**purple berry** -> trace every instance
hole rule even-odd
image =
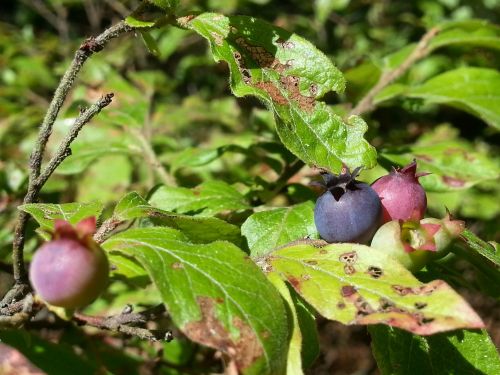
[[[30,267],[30,280],[35,291],[40,297],[51,305],[69,308],[75,308],[87,305],[97,298],[108,283],[109,266],[108,261],[104,252],[91,238],[88,232],[89,223],[84,220],[75,229],[69,223],[62,221],[57,221],[54,239],[42,245],[34,255]],[[94,223],[95,229],[95,218],[92,218]]]
[[[334,175],[327,173],[323,174],[325,193],[318,198],[314,211],[314,218],[317,229],[322,238],[328,242],[350,242],[365,243],[369,241],[379,226],[382,212],[380,200],[376,193],[370,186],[355,179],[360,169],[354,170],[352,175],[346,167],[346,172],[339,175]]]
[[[423,218],[426,210],[427,204],[426,193],[417,178],[427,175],[427,173],[416,174],[416,162],[414,161],[401,169],[395,168],[387,175],[379,178],[372,184],[372,188],[376,191],[381,200],[383,212],[383,223],[393,220],[419,220]]]

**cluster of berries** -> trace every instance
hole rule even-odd
[[[347,168],[339,175],[324,173],[322,186],[325,191],[317,201],[314,212],[315,223],[321,237],[329,242],[368,243],[371,239],[371,246],[374,250],[387,252],[410,270],[415,271],[420,269],[430,260],[444,256],[451,241],[463,231],[464,225],[463,221],[454,220],[448,215],[443,219],[423,218],[427,204],[425,191],[417,179],[425,174],[416,174],[416,163],[414,162],[401,169],[394,169],[389,174],[378,179],[371,186],[356,180],[360,167],[351,173]],[[30,268],[30,276],[33,287],[39,296],[52,305],[68,308],[82,307],[93,301],[108,284],[109,265],[105,252],[92,240],[92,235],[95,231],[95,218],[84,219],[74,227],[66,221],[56,220],[53,239],[40,247],[33,257]]]
[[[370,243],[373,249],[388,253],[410,270],[414,272],[422,268],[428,261],[438,259],[446,255],[450,242],[464,230],[464,222],[452,219],[449,214],[444,219],[424,218],[427,205],[426,192],[417,180],[428,173],[416,173],[417,166],[415,161],[402,168],[394,168],[389,174],[379,178],[371,185],[355,180],[361,168],[356,169],[351,173],[346,167],[340,175],[322,173],[324,182],[320,184],[325,191],[317,200],[314,212],[315,223],[321,237],[328,242]]]

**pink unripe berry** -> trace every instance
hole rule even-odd
[[[106,286],[108,282],[109,264],[104,252],[91,238],[88,233],[81,233],[81,228],[85,228],[85,222],[75,229],[65,222],[58,222],[56,226],[55,238],[41,246],[34,255],[30,267],[30,280],[35,291],[40,297],[51,305],[69,308],[77,308],[87,305],[96,299]]]
[[[416,162],[414,161],[401,169],[395,168],[387,175],[379,178],[372,184],[372,188],[376,191],[381,200],[383,213],[383,223],[393,220],[419,220],[423,218],[426,210],[427,204],[426,193],[417,178],[427,175],[427,173],[416,174]]]

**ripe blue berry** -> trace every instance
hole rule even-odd
[[[377,194],[370,186],[355,179],[359,172],[360,168],[355,169],[352,174],[346,167],[346,172],[339,175],[334,175],[327,173],[323,174],[325,193],[318,198],[314,211],[315,224],[321,237],[328,242],[348,242],[367,243],[372,237],[380,224],[382,212],[381,203]]]

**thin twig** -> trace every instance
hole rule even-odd
[[[39,137],[30,159],[30,167],[33,180],[37,178],[40,173],[40,169],[43,155],[47,142],[52,131],[52,127],[63,104],[75,80],[77,75],[88,58],[94,53],[102,50],[109,40],[115,38],[124,33],[132,30],[132,28],[122,21],[106,30],[96,38],[89,38],[83,42],[75,54],[74,58],[61,80],[48,109],[39,132]]]
[[[372,111],[375,107],[374,100],[375,96],[383,90],[387,86],[402,75],[417,61],[428,55],[432,51],[429,47],[429,42],[434,36],[438,34],[440,30],[437,26],[425,33],[411,54],[395,69],[384,72],[379,79],[377,83],[350,112],[350,115],[358,115]]]
[[[147,321],[165,312],[166,311],[164,305],[158,305],[151,309],[138,313],[133,313],[130,305],[127,305],[127,307],[121,314],[105,317],[91,316],[79,313],[75,313],[73,316],[73,320],[79,324],[83,324],[110,331],[124,333],[128,335],[151,341],[158,341],[162,340],[169,341],[173,338],[171,331],[155,331],[140,327],[136,325],[145,325]]]
[[[145,137],[142,132],[134,128],[130,128],[129,131],[137,140],[139,142],[144,154],[146,161],[151,167],[155,172],[163,183],[167,185],[173,186],[177,186],[175,178],[169,174],[161,163],[151,145],[149,141]]]
[[[112,217],[104,221],[97,231],[96,232],[93,237],[94,241],[98,243],[99,244],[103,242],[107,238],[108,234],[118,227],[122,222],[121,220],[117,220],[116,218],[112,216]]]
[[[41,304],[35,303],[32,293],[28,293],[22,300],[14,302],[7,306],[0,307],[0,328],[5,327],[19,327],[23,325],[31,316],[41,308]]]
[[[51,173],[50,168],[44,170],[44,175],[40,178],[40,173],[43,156],[48,140],[52,132],[52,127],[63,104],[74,82],[76,77],[86,60],[94,53],[102,50],[107,43],[112,39],[133,29],[122,21],[106,30],[101,34],[94,38],[89,38],[83,42],[75,54],[74,58],[70,65],[61,79],[59,85],[56,90],[40,128],[38,138],[30,158],[30,173],[28,186],[28,190],[24,198],[23,203],[32,203],[36,201],[39,192],[46,180],[45,177]],[[24,295],[29,289],[27,282],[23,251],[26,225],[29,217],[27,213],[20,211],[18,217],[14,234],[13,247],[13,272],[16,285],[8,294],[9,299],[17,298],[20,295]],[[92,115],[92,111],[86,113]],[[67,156],[67,152],[63,155]],[[39,183],[44,180],[42,184]]]
[[[104,108],[110,104],[114,95],[112,92],[103,96],[95,103],[80,113],[73,125],[59,146],[56,152],[35,182],[35,186],[39,187],[44,185],[48,179],[56,169],[71,153],[70,145],[75,140],[83,126],[87,123]]]

